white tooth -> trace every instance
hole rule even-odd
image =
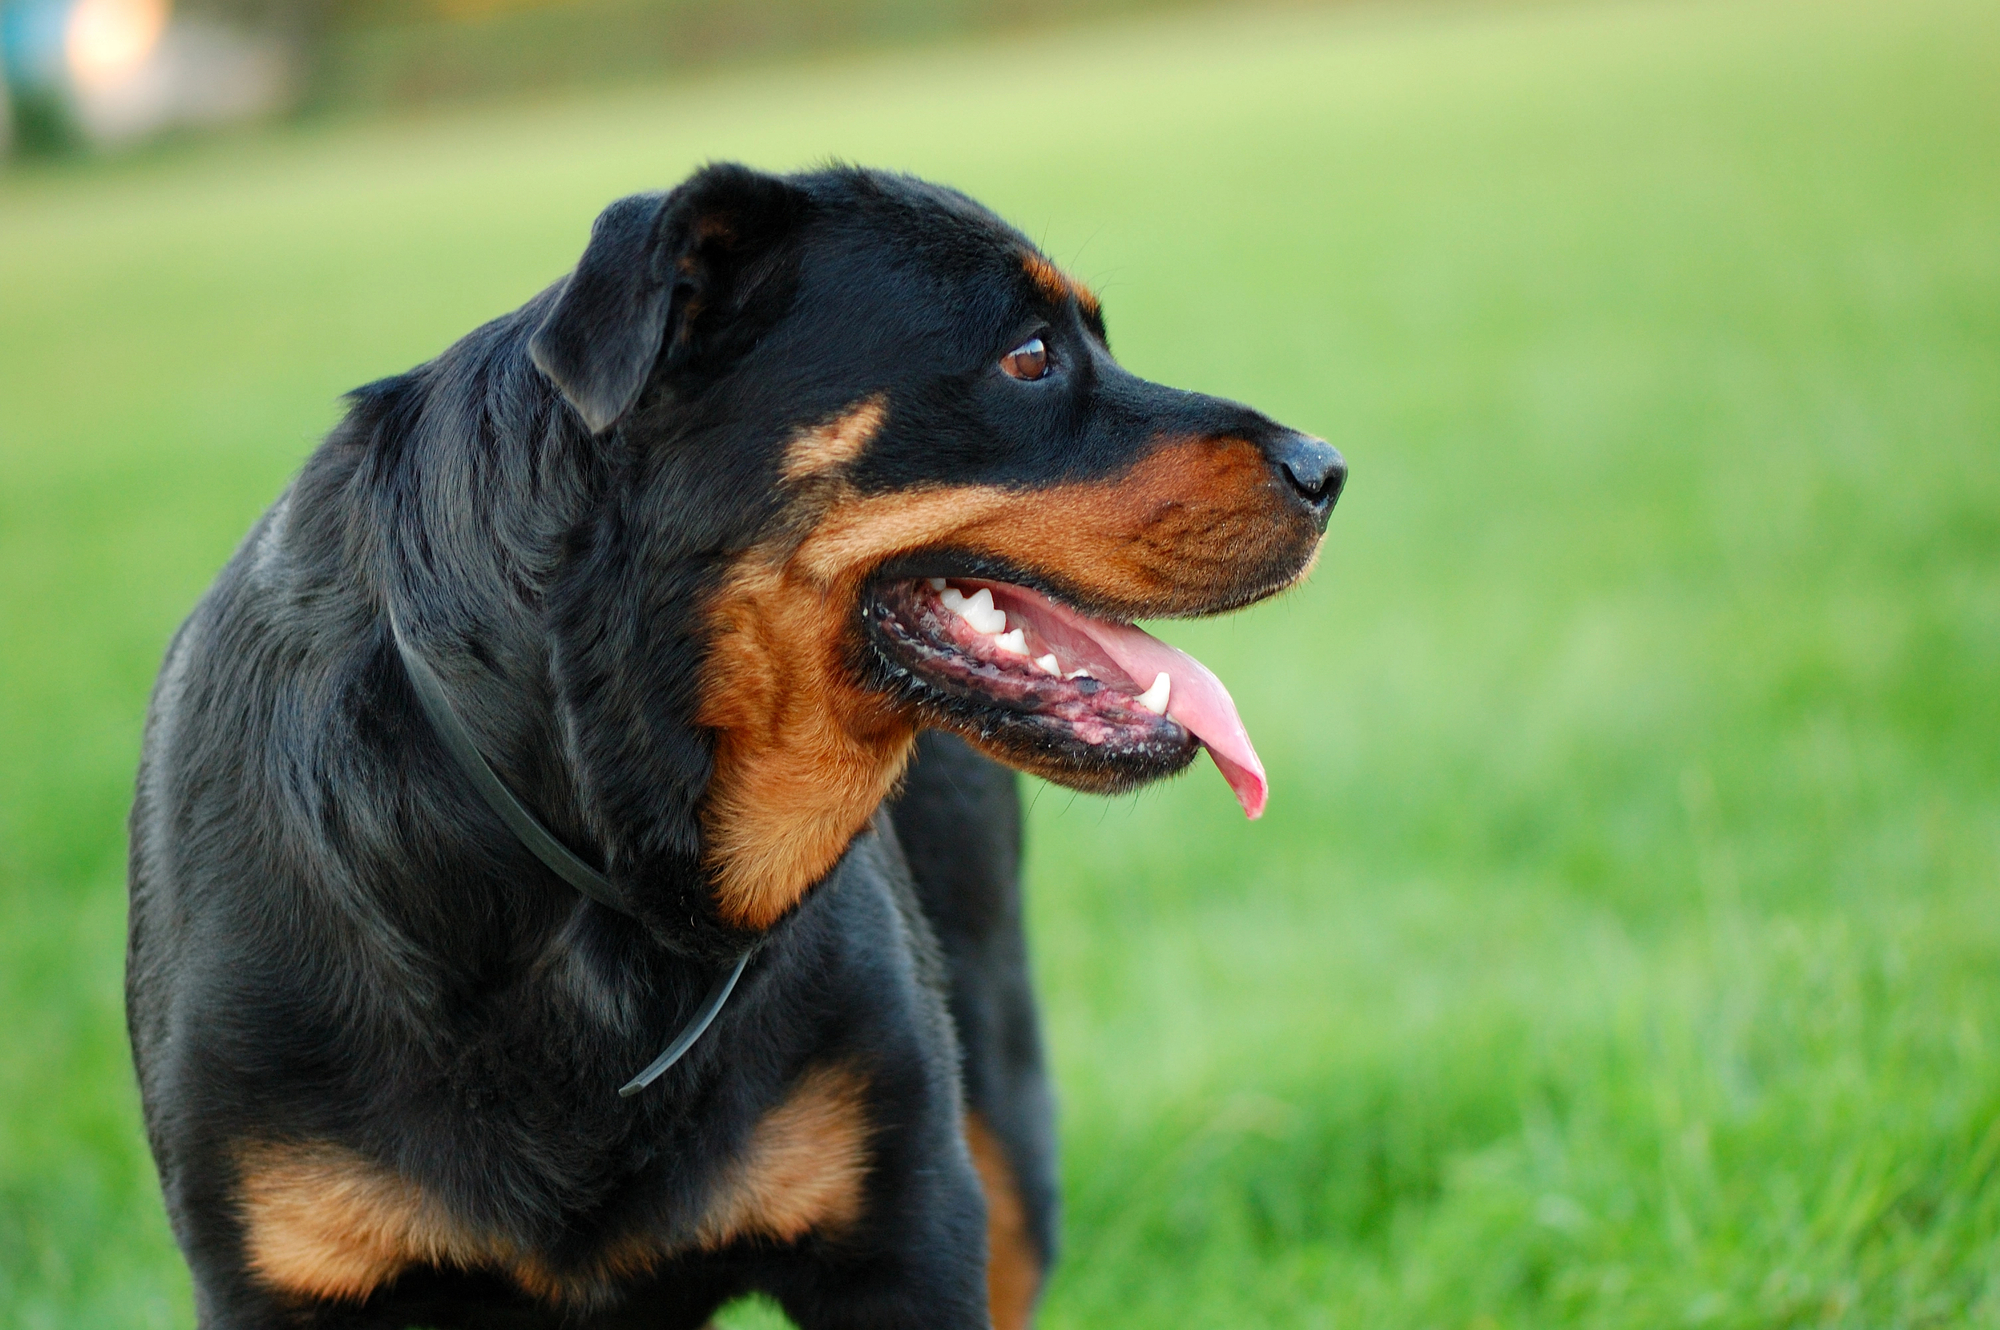
[[[993,606],[990,589],[982,588],[966,599],[962,614],[977,631],[987,634],[1003,633],[1007,628],[1006,613]]]
[[[942,592],[947,588],[947,579],[934,577],[927,580],[930,587],[933,591]]]
[[[1067,680],[1074,680],[1080,678],[1094,678],[1087,669],[1080,668],[1071,672],[1064,676]]]
[[[947,609],[963,616],[966,605],[966,599],[960,590],[948,586],[940,593],[940,599]]]
[[[981,587],[976,593],[963,599],[963,606],[958,611],[976,631],[990,635],[1006,632],[1007,620],[1006,613],[993,605],[991,591]]]
[[[1038,658],[1033,662],[1047,674],[1060,677],[1062,673],[1057,658],[1051,653]]]
[[[1137,703],[1156,715],[1164,715],[1168,705],[1171,683],[1169,675],[1165,672],[1160,672],[1150,688],[1136,698]]]
[[[1027,652],[1023,629],[1017,629],[996,635],[993,640],[996,647],[1011,654],[1025,656]]]

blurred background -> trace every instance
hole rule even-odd
[[[1049,1327],[2000,1326],[2000,7],[1987,0],[1394,0],[1333,6],[831,0],[0,0],[11,165],[0,167],[0,1325],[185,1328],[192,1316],[140,1130],[120,1011],[125,813],[147,691],[168,634],[359,383],[404,369],[563,274],[604,202],[725,157],[783,169],[836,156],[941,178],[989,202],[1105,295],[1114,349],[1139,373],[1244,399],[1342,446],[1353,478],[1309,587],[1233,619],[1162,627],[1229,681],[1273,774],[1271,813],[1248,826],[1210,769],[1118,802],[1030,785],[1030,919],[1062,1097],[1068,1249],[1045,1306]]]

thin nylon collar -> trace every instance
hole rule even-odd
[[[538,859],[587,898],[628,917],[635,916],[608,878],[585,862],[550,832],[494,771],[479,749],[473,736],[454,710],[440,678],[409,644],[392,607],[388,615],[395,645],[423,710],[442,742],[490,808]],[[757,948],[747,948],[713,986],[700,1007],[659,1056],[619,1089],[620,1097],[631,1097],[647,1087],[686,1054],[718,1016]]]

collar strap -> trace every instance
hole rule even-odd
[[[423,711],[445,747],[491,809],[544,865],[588,898],[622,915],[636,917],[609,879],[578,856],[545,827],[485,760],[472,734],[453,709],[441,679],[405,638],[394,608],[389,609],[389,620],[396,649]],[[731,969],[714,984],[696,1013],[654,1061],[620,1089],[620,1097],[631,1097],[651,1084],[690,1050],[721,1011],[756,949],[753,945],[739,956]]]
[[[480,752],[473,736],[452,707],[441,680],[424,659],[410,646],[401,629],[398,616],[391,610],[389,620],[400,657],[426,716],[461,770],[469,777],[486,803],[541,862],[588,898],[628,917],[634,915],[607,877],[590,866],[553,835],[501,779]]]
[[[701,1037],[720,1012],[757,949],[754,945],[742,952],[727,973],[719,977],[704,1000],[702,1006],[662,1052],[619,1090],[620,1097],[629,1098],[642,1091],[683,1057]]]

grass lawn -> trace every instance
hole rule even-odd
[[[936,175],[995,204],[1105,293],[1115,347],[1141,373],[1244,398],[1342,445],[1354,475],[1312,585],[1242,617],[1167,629],[1230,680],[1274,775],[1271,814],[1246,826],[1211,770],[1119,803],[1032,789],[1032,919],[1064,1109],[1068,1252],[1046,1304],[1049,1327],[2000,1326],[2000,8],[1985,0],[1578,3],[1213,16],[739,74],[719,81],[396,123],[326,124],[0,178],[0,1325],[72,1329],[190,1325],[189,1298],[144,1151],[122,1033],[123,820],[145,694],[167,634],[357,383],[406,367],[563,272],[603,202],[723,155],[781,167],[835,155]]]

